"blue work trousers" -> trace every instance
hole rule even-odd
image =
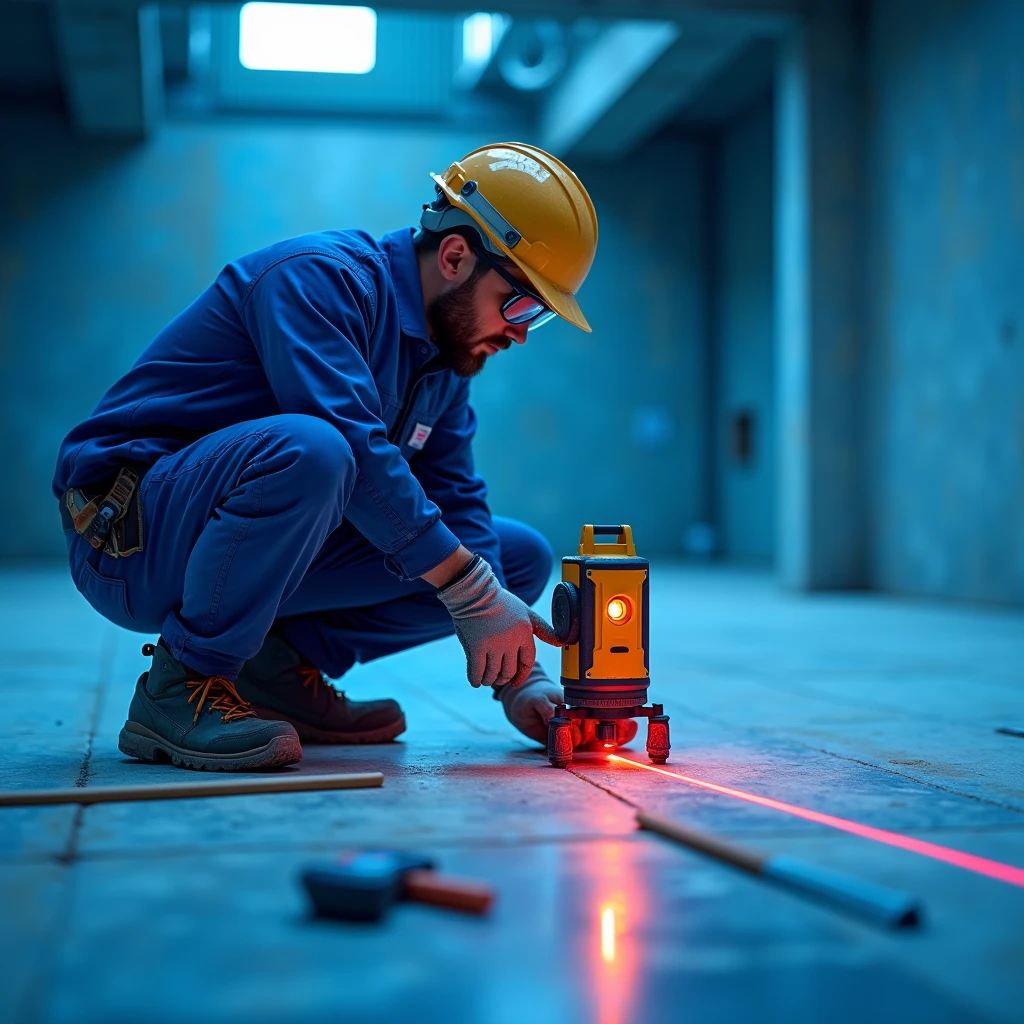
[[[212,433],[176,453],[158,459],[140,483],[144,549],[123,559],[95,550],[73,532],[66,534],[74,583],[94,608],[116,624],[136,631],[161,634],[174,656],[198,672],[235,678],[244,662],[256,654],[275,621],[288,640],[324,673],[337,679],[356,662],[364,662],[452,634],[453,623],[432,586],[421,580],[402,581],[385,567],[385,556],[343,519],[358,474],[350,447],[337,429],[315,416],[284,414],[241,423]],[[530,604],[538,598],[550,575],[553,555],[544,537],[526,525],[494,517],[508,589]]]

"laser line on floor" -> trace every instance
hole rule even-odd
[[[607,759],[659,774],[698,788],[735,798],[895,847],[906,850],[1010,884],[1024,888],[1024,869],[929,842],[755,794],[688,776],[610,753]]]

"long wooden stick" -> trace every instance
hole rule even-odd
[[[800,861],[790,856],[770,856],[733,843],[678,821],[638,811],[635,818],[640,827],[760,877],[768,879],[802,895],[833,906],[878,924],[893,928],[915,926],[920,922],[921,908],[918,900],[908,894]]]
[[[154,784],[48,789],[0,791],[0,806],[26,806],[100,803],[191,798],[264,793],[273,793],[381,787],[384,776],[378,772],[312,775],[292,774],[283,775],[271,774],[255,777],[227,777],[209,781],[189,781]]]

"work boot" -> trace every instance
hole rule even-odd
[[[150,670],[139,677],[126,722],[119,736],[118,748],[128,756],[155,763],[168,760],[177,767],[219,771],[238,771],[290,765],[301,760],[302,748],[295,730],[287,723],[262,721],[226,678],[196,674],[174,658],[161,640],[157,646],[146,644],[141,653],[153,658]]]
[[[364,744],[391,741],[406,729],[405,717],[398,703],[389,699],[361,702],[351,701],[327,682],[321,672],[307,661],[281,635],[270,633],[256,656],[245,663],[236,681],[237,692],[253,706],[262,718],[291,722],[303,743],[342,744]]]

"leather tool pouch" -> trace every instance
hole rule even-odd
[[[61,500],[61,512],[65,530],[74,530],[95,549],[102,550],[113,557],[126,557],[143,549],[143,527],[141,503],[139,499],[139,473],[124,467],[119,473],[110,491],[105,495],[101,493],[91,497],[85,491],[75,488],[67,490]]]

